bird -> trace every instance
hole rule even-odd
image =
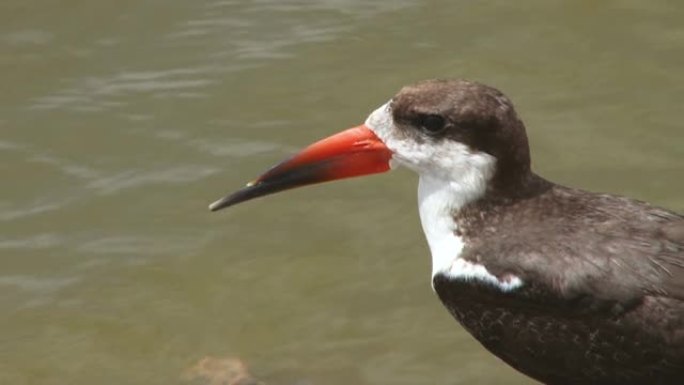
[[[431,79],[404,86],[394,97],[371,113],[364,123],[316,142],[233,193],[209,205],[212,212],[262,196],[305,185],[384,172],[402,166],[418,173],[418,212],[432,259],[431,286],[447,310],[484,348],[515,369],[539,382],[552,385],[681,384],[684,378],[684,216],[648,203],[616,195],[591,192],[554,183],[533,172],[526,129],[509,98],[496,88],[478,82],[460,79]]]

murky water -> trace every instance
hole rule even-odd
[[[181,384],[183,372],[204,356],[241,356],[262,379],[274,384],[525,384],[531,382],[491,357],[449,317],[429,288],[430,260],[415,210],[415,176],[405,171],[289,192],[211,215],[206,205],[308,142],[362,121],[368,112],[389,98],[402,84],[429,77],[467,77],[498,86],[514,100],[529,129],[536,169],[550,179],[590,189],[622,193],[680,211],[684,210],[684,127],[681,108],[684,91],[684,7],[680,1],[494,1],[489,2],[396,0],[77,1],[4,0],[0,6],[0,331],[0,384]]]

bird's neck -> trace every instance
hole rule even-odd
[[[470,222],[466,217],[472,217],[482,218],[487,210],[497,210],[505,206],[534,195],[550,187],[551,183],[529,171],[524,177],[506,188],[502,188],[493,183],[497,173],[492,173],[490,177],[480,181],[471,177],[449,180],[434,177],[430,175],[421,175],[419,180],[418,195],[419,211],[422,227],[432,255],[432,277],[441,272],[453,271],[455,264],[464,263],[459,257],[466,246],[467,239],[463,236],[469,231],[465,227]]]
[[[472,202],[478,200],[485,194],[486,185],[457,183],[426,175],[421,175],[419,180],[418,197],[419,211],[422,227],[432,255],[432,277],[441,271],[448,270],[453,262],[460,254],[464,246],[463,240],[459,235],[458,227],[453,218],[453,213],[457,212]]]

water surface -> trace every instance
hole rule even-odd
[[[684,141],[681,106],[684,84],[684,6],[678,1],[528,1],[522,4],[502,0],[485,2],[404,0],[102,1],[76,2],[4,0],[0,8],[0,270],[0,384],[182,384],[182,373],[204,356],[240,356],[270,384],[528,384],[532,382],[488,354],[452,320],[429,288],[430,261],[415,209],[415,176],[405,171],[293,191],[210,215],[205,206],[310,141],[359,123],[404,84],[430,77],[466,77],[497,86],[511,97],[528,126],[536,170],[553,180],[594,190],[616,192],[684,211]]]

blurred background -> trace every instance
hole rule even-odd
[[[296,190],[210,215],[207,204],[235,189],[298,148],[338,130],[361,123],[372,109],[385,102],[404,84],[432,77],[464,77],[496,86],[510,96],[528,127],[536,171],[555,181],[592,190],[618,193],[684,211],[684,127],[681,108],[684,89],[684,4],[675,0],[576,1],[284,0],[142,0],[100,1],[2,0],[0,14],[0,384],[183,384],[183,373],[204,357],[240,356],[268,384],[531,384],[485,351],[451,319],[430,288],[430,258],[416,214],[416,177],[407,170]]]

